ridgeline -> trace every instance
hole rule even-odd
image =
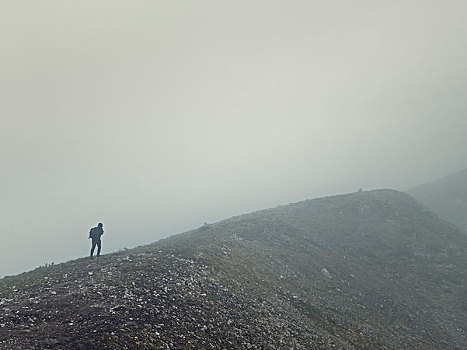
[[[467,239],[454,225],[442,220],[406,194],[391,190],[377,190],[310,200],[235,217],[134,249],[102,256],[99,260],[80,259],[32,271],[0,280],[0,349],[373,349],[466,349]]]
[[[432,182],[417,186],[407,191],[408,193],[443,219],[453,223],[467,236],[467,168],[465,170],[455,173],[438,180]]]

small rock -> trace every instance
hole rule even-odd
[[[332,276],[327,269],[323,267],[324,268],[320,268],[322,269],[320,270],[323,275],[328,278],[332,278]]]

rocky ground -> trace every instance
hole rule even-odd
[[[148,250],[143,252],[112,254],[93,260],[81,259],[65,264],[41,268],[30,273],[3,280],[1,286],[0,349],[230,349],[354,349],[350,345],[322,331],[305,328],[299,318],[290,311],[291,305],[278,298],[265,299],[249,295],[243,295],[219,282],[218,273],[198,259],[191,259],[165,251]]]
[[[394,191],[374,191],[303,202],[237,217],[182,234],[150,245],[103,256],[97,260],[81,259],[58,265],[39,268],[30,272],[0,280],[0,349],[459,349],[466,349],[466,238],[451,225],[441,221],[408,196]]]

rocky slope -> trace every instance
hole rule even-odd
[[[466,344],[466,263],[467,238],[452,225],[440,220],[407,195],[396,191],[380,190],[311,200],[240,216],[210,225],[143,247],[104,256],[97,260],[80,259],[59,265],[40,268],[30,272],[0,280],[0,349],[402,349],[464,349]]]
[[[443,219],[452,222],[461,229],[461,231],[467,235],[467,169],[450,175],[436,181],[418,186],[407,191],[408,193]]]

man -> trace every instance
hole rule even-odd
[[[92,246],[90,254],[90,259],[93,259],[93,255],[96,244],[98,248],[97,253],[97,257],[101,256],[100,255],[101,247],[101,237],[104,233],[103,228],[103,224],[99,223],[97,227],[93,227],[90,231],[89,234],[89,238],[92,239]]]

